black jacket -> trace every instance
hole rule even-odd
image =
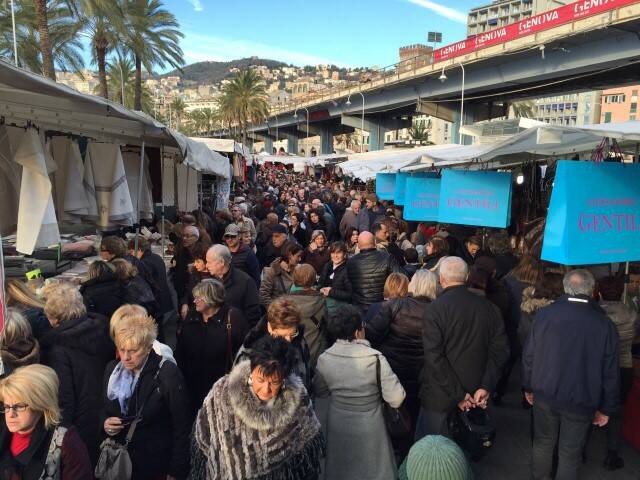
[[[195,311],[190,314],[184,323],[181,336],[178,337],[175,358],[184,376],[191,404],[191,412],[194,418],[204,399],[215,382],[227,373],[226,364],[228,355],[230,367],[249,329],[247,324],[241,312],[235,308],[224,305],[206,324],[202,319],[202,315]],[[230,335],[232,348],[228,351],[228,340],[227,321],[229,317],[231,324]]]
[[[509,354],[503,322],[497,307],[485,298],[472,293],[463,285],[447,287],[426,311],[423,333],[424,365],[421,375],[420,395],[422,406],[427,410],[439,412],[449,411],[468,393],[473,395],[477,389],[484,388],[490,392],[494,389]]]
[[[80,289],[86,308],[88,312],[100,314],[110,318],[117,308],[124,304],[124,292],[114,273],[109,271],[97,278],[89,280],[83,283]]]
[[[227,304],[241,311],[250,326],[254,326],[260,318],[260,311],[258,291],[254,281],[250,276],[240,270],[236,269],[232,264],[228,272],[224,276],[222,280],[226,293],[225,298]]]
[[[312,252],[309,248],[305,249],[303,262],[308,264],[312,266],[316,270],[316,274],[320,275],[324,266],[328,263],[330,263],[330,254],[328,246],[325,246],[321,251],[317,249]]]
[[[430,270],[431,270],[436,267],[436,266],[440,260],[444,257],[448,255],[448,252],[442,252],[434,254],[425,256],[423,263],[423,268]]]
[[[183,378],[177,366],[170,361],[164,361],[156,381],[154,378],[162,358],[152,350],[140,375],[129,404],[128,412],[122,412],[118,400],[108,400],[107,395],[108,381],[118,361],[111,361],[104,372],[102,404],[103,410],[100,425],[109,417],[134,416],[145,401],[141,420],[138,424],[128,450],[132,462],[134,479],[150,479],[169,474],[180,479],[186,478],[189,470],[189,438],[191,426],[189,411],[189,403]],[[125,428],[119,435],[115,436],[115,440],[123,443],[129,428]],[[103,428],[101,428],[103,439],[106,435]]]
[[[148,276],[146,279],[151,286],[158,306],[158,314],[162,315],[173,310],[174,308],[172,297],[167,277],[166,266],[162,257],[148,250],[142,254],[140,262],[144,267]]]
[[[232,256],[232,264],[238,269],[249,275],[254,281],[258,289],[260,287],[261,277],[261,270],[259,262],[256,255],[253,250],[245,245],[242,245],[238,251],[239,252],[231,252]]]
[[[332,262],[327,262],[324,266],[320,275],[319,284],[320,287],[331,287],[331,291],[329,293],[329,297],[337,300],[350,303],[352,298],[352,288],[347,273],[347,262],[343,262],[334,271],[334,266]]]
[[[108,334],[108,319],[89,315],[69,320],[50,330],[40,339],[41,353],[41,362],[55,370],[59,379],[59,402],[62,413],[63,426],[75,425],[87,448],[94,465],[97,458],[102,387],[100,381],[108,361],[115,356],[115,348]]]
[[[173,268],[173,282],[177,297],[179,299],[183,298],[185,293],[189,278],[189,264],[193,262],[193,258],[191,252],[186,248],[182,247],[177,250],[175,257],[175,265]]]
[[[127,282],[122,284],[122,289],[124,293],[123,299],[124,303],[131,304],[136,304],[145,308],[150,316],[157,318],[158,310],[158,305],[151,287],[143,277],[139,274]]]
[[[367,307],[372,304],[383,301],[384,297],[384,285],[387,277],[394,272],[400,272],[401,270],[391,256],[386,251],[373,248],[363,250],[349,259],[347,263],[348,278],[351,283],[353,292],[352,297],[354,304]]]
[[[585,296],[575,296],[564,295],[552,304],[539,310],[534,317],[523,352],[523,386],[526,391],[533,392],[536,399],[542,400],[555,408],[592,416],[597,409],[607,415],[614,413],[619,407],[619,381],[618,334],[613,323],[597,303]]]

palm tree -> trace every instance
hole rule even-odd
[[[263,120],[268,114],[268,97],[265,84],[261,76],[253,70],[244,70],[237,75],[229,82],[223,86],[219,100],[219,108],[223,117],[227,120],[232,119],[237,122],[240,128],[243,143],[246,143],[247,133],[247,127],[249,123]]]
[[[184,65],[183,52],[178,43],[183,36],[179,29],[179,25],[174,15],[163,8],[162,0],[122,0],[121,8],[122,16],[126,25],[127,36],[125,42],[128,48],[133,54],[135,66],[135,85],[134,108],[139,111],[142,107],[142,67],[151,74],[155,65],[164,68],[169,65],[177,69]]]
[[[411,139],[421,144],[424,142],[429,142],[429,139],[431,127],[431,121],[430,119],[425,122],[424,120],[420,121],[414,121],[411,128],[407,131]]]
[[[51,52],[54,64],[59,70],[80,72],[84,66],[82,55],[82,44],[78,37],[82,26],[73,18],[72,11],[67,7],[67,2],[60,0],[49,1],[47,17],[48,41],[51,46]],[[35,2],[31,0],[25,0],[16,5],[16,34],[19,66],[44,74],[45,70],[37,24],[37,18]],[[13,59],[13,42],[10,10],[0,10],[0,56]]]
[[[171,111],[176,120],[176,125],[174,128],[179,131],[181,126],[181,121],[184,115],[186,107],[185,103],[180,97],[176,97],[171,101],[170,106]]]
[[[508,113],[510,109],[513,113],[513,118],[532,118],[536,116],[534,112],[535,108],[535,102],[532,100],[525,100],[511,103],[507,111]]]
[[[118,56],[119,55],[108,63],[106,70],[108,80],[107,87],[112,93],[113,99],[128,108],[132,106],[133,102],[134,80],[135,73],[133,63],[130,58]],[[101,91],[103,86],[99,85]],[[129,100],[131,96],[131,102]],[[124,99],[123,97],[124,90]]]
[[[36,26],[38,34],[40,49],[42,60],[42,71],[43,75],[55,81],[56,81],[56,74],[54,65],[52,44],[49,33],[48,12],[48,0],[34,0],[33,4],[34,4],[36,16]]]
[[[107,55],[119,43],[119,33],[123,33],[124,25],[119,20],[117,0],[73,0],[76,15],[83,24],[85,33],[90,39],[91,46],[92,62],[97,64],[100,89],[99,95],[108,99],[107,62]]]

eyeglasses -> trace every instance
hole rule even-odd
[[[193,302],[196,303],[200,303],[205,301],[205,299],[200,297],[194,297],[194,298]]]
[[[7,414],[11,412],[13,409],[13,412],[17,413],[26,411],[26,409],[30,407],[26,404],[20,403],[21,404],[10,405],[6,404],[2,404],[0,407],[0,413],[3,414]]]

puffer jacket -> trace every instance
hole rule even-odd
[[[349,259],[347,263],[347,274],[352,286],[352,299],[354,304],[365,307],[384,300],[384,285],[387,277],[392,273],[401,271],[394,259],[385,250],[377,250],[376,247],[362,250],[357,254]]]
[[[537,311],[542,308],[553,303],[553,299],[541,298],[533,298],[534,293],[535,291],[533,286],[529,286],[523,290],[520,316],[520,320],[517,332],[520,345],[524,345],[531,326],[532,320]]]
[[[279,297],[288,293],[293,283],[293,278],[291,273],[284,270],[281,265],[282,258],[278,257],[269,266],[264,268],[263,275],[263,279],[261,283],[259,292],[260,304],[267,309],[272,301]]]
[[[378,312],[365,327],[366,331],[366,338],[371,342],[372,346],[382,352],[408,393],[407,384],[417,396],[419,373],[424,361],[423,344],[422,340],[423,324],[426,312],[429,307],[430,300],[424,297],[405,297],[394,299],[384,302]]]

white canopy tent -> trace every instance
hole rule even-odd
[[[169,129],[144,113],[131,111],[118,104],[97,96],[83,94],[63,85],[0,60],[0,123],[4,124],[6,131],[19,130],[23,132],[30,127],[37,128],[44,142],[44,133],[59,135],[79,135],[91,141],[106,144],[140,146],[139,174],[136,179],[138,184],[129,186],[138,193],[133,195],[136,211],[143,212],[148,209],[144,199],[147,194],[141,190],[145,181],[144,160],[146,147],[159,147],[163,153],[174,151],[173,157],[186,168],[190,167],[198,171],[211,173],[224,178],[230,178],[227,158],[211,150],[197,140],[190,139]],[[13,161],[15,153],[9,142],[0,138],[6,148],[2,149],[5,154],[0,154],[4,162]],[[3,205],[16,204],[12,199],[0,199]],[[29,202],[21,202],[17,208],[29,209]],[[82,190],[82,182],[78,178],[77,187]],[[4,175],[6,168],[0,168],[0,175]],[[3,231],[8,228],[3,223]]]
[[[256,156],[257,163],[262,165],[268,162],[276,163],[281,163],[285,165],[319,166],[324,167],[328,162],[337,160],[347,158],[347,155],[341,154],[331,154],[309,157],[305,157],[294,155],[276,155],[260,154]]]
[[[204,143],[207,147],[216,152],[227,153],[236,153],[244,156],[247,162],[247,165],[253,165],[253,156],[251,153],[251,149],[245,145],[239,143],[232,139],[218,138],[190,137],[190,139]]]
[[[493,144],[468,145],[452,145],[450,149],[432,150],[425,152],[424,157],[418,164],[398,168],[403,171],[413,171],[426,170],[434,167],[468,166],[472,168],[482,163],[483,168],[487,167],[486,162],[492,160],[497,162],[491,167],[521,162],[522,154],[528,154],[547,157],[567,156],[594,150],[604,137],[617,139],[622,145],[640,143],[640,121],[631,121],[627,122],[602,124],[577,127],[544,124],[533,126],[524,131],[513,136]]]

